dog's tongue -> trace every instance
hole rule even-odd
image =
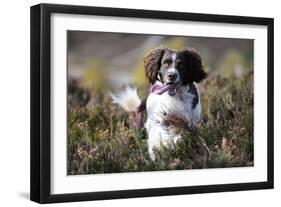
[[[151,86],[150,91],[152,93],[160,95],[167,91],[168,91],[168,94],[172,96],[176,94],[176,91],[172,84],[168,84],[162,85],[154,84],[156,85]]]
[[[156,94],[160,95],[167,91],[170,87],[170,85],[162,85],[154,84],[156,85],[152,85],[150,89],[150,92]]]

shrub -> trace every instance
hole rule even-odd
[[[228,78],[224,78],[218,75],[210,75],[207,80],[200,85],[201,93],[201,100],[203,109],[201,122],[193,129],[184,128],[179,126],[176,131],[182,134],[182,139],[177,142],[174,146],[163,146],[159,149],[155,149],[156,159],[155,161],[150,160],[147,151],[146,136],[143,129],[137,129],[134,125],[133,116],[112,104],[109,96],[97,91],[91,92],[91,99],[87,105],[71,104],[76,102],[69,100],[68,113],[68,174],[74,175],[79,174],[108,173],[165,170],[197,169],[210,168],[252,166],[254,164],[253,149],[253,80],[253,73],[248,74],[239,78],[232,77]],[[73,97],[78,97],[73,94],[69,99]],[[81,93],[81,88],[78,89],[79,93]],[[142,93],[147,89],[143,88]]]

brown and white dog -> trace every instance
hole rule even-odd
[[[146,100],[142,102],[138,96],[135,88],[126,87],[126,90],[117,95],[110,94],[114,103],[117,103],[127,111],[134,111],[137,115],[137,122],[139,122],[138,118],[140,111],[146,108],[147,114],[147,119],[145,123],[145,127],[148,135],[148,149],[151,160],[155,160],[155,155],[153,151],[154,147],[158,147],[162,144],[166,145],[170,143],[175,143],[180,137],[180,135],[175,134],[167,122],[166,116],[175,115],[183,120],[190,126],[192,126],[198,122],[200,118],[201,109],[200,96],[196,84],[203,80],[207,75],[203,69],[202,61],[200,55],[195,51],[190,49],[176,50],[165,48],[157,48],[148,53],[144,58],[145,73],[147,78],[151,85],[150,92]]]

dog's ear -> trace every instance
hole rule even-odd
[[[207,73],[205,72],[203,68],[201,56],[193,49],[185,49],[182,51],[187,62],[187,75],[186,79],[187,83],[191,83],[194,82],[198,83],[207,77]]]
[[[149,81],[149,82],[153,84],[157,79],[158,74],[160,66],[161,66],[161,59],[166,49],[167,48],[157,48],[151,51],[146,55],[145,54],[144,60],[144,64],[145,72],[146,76]]]

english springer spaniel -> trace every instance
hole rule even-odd
[[[136,122],[138,126],[140,123],[140,112],[146,108],[147,114],[147,119],[145,123],[145,127],[148,135],[148,151],[151,159],[155,161],[155,156],[153,149],[160,146],[162,144],[166,145],[171,143],[174,144],[181,137],[180,134],[176,134],[172,127],[167,122],[167,117],[175,116],[183,120],[188,126],[192,126],[200,120],[201,106],[199,92],[196,84],[203,80],[207,75],[203,69],[201,57],[196,51],[189,49],[179,50],[175,50],[167,48],[157,48],[148,53],[144,58],[145,73],[147,78],[151,85],[150,89],[150,93],[145,101],[141,101],[137,94],[136,89],[128,87],[123,92],[118,95],[111,94],[114,103],[116,103],[123,107],[127,111],[134,111],[136,114]]]

